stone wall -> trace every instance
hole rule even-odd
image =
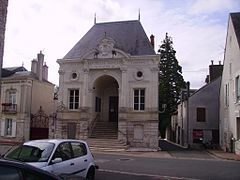
[[[1,75],[3,61],[4,47],[5,32],[6,24],[7,12],[8,0],[0,0],[0,73]]]

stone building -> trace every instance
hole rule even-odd
[[[2,151],[4,147],[8,148],[9,144],[10,145],[21,143],[31,139],[35,139],[48,138],[52,136],[52,131],[51,127],[53,118],[52,117],[54,108],[53,105],[54,85],[48,81],[48,66],[44,62],[44,55],[40,52],[37,59],[32,60],[32,67],[31,71],[27,71],[24,67],[19,67],[3,68],[2,74],[1,91],[0,120],[0,150]]]
[[[56,61],[59,63],[59,90],[58,94],[59,100],[56,129],[56,137],[61,138],[77,138],[86,139],[90,137],[101,138],[115,138],[131,147],[158,149],[158,69],[159,57],[154,50],[154,36],[151,36],[151,43],[149,40],[139,20],[127,21],[100,23],[95,23],[94,25],[63,58]]]

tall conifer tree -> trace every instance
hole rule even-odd
[[[182,67],[178,64],[178,60],[176,58],[176,52],[173,47],[173,42],[171,36],[170,38],[166,32],[166,36],[162,43],[158,51],[160,55],[159,72],[159,110],[163,112],[162,105],[165,104],[166,108],[164,112],[160,113],[159,120],[160,120],[160,124],[159,124],[161,135],[164,136],[165,129],[170,126],[171,118],[171,114],[175,111],[177,110],[177,106],[180,100],[180,92],[182,88],[185,88],[186,84],[184,81],[182,74]]]

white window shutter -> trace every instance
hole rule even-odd
[[[16,137],[16,122],[17,121],[13,120],[12,125],[12,137]]]
[[[1,120],[1,136],[4,136],[5,132],[4,133],[5,129],[5,120]]]

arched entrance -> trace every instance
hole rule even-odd
[[[93,104],[95,107],[95,113],[98,114],[98,118],[96,123],[92,132],[92,137],[99,138],[117,138],[118,128],[118,119],[119,97],[119,87],[118,83],[116,79],[109,75],[104,75],[97,78],[94,82],[93,87],[94,91],[93,96]]]
[[[95,94],[94,92],[95,98],[95,109],[100,115],[100,119],[101,121],[110,122],[117,122],[118,120],[118,95],[119,93],[118,92],[119,86],[117,81],[112,77],[108,75],[105,75],[100,77],[94,82],[94,86]]]

